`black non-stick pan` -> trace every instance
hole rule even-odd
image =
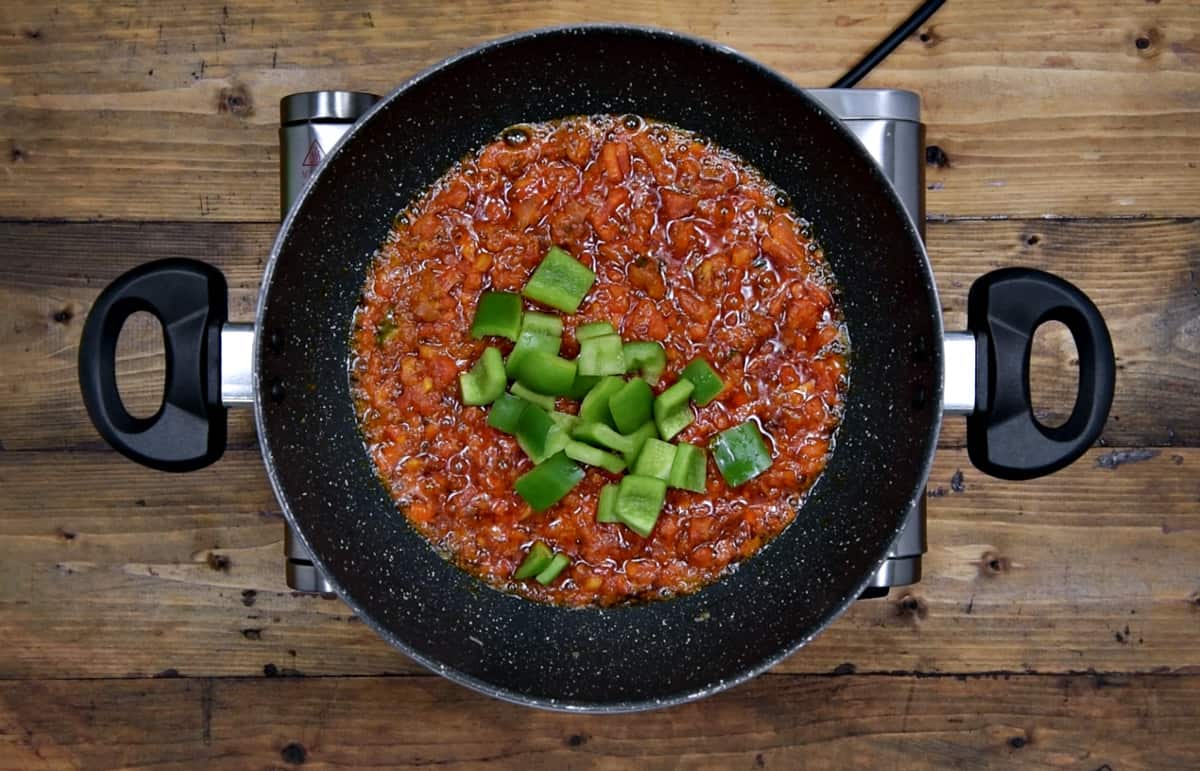
[[[219,458],[224,440],[221,374],[253,366],[253,402],[264,460],[283,511],[343,600],[391,645],[455,681],[504,699],[542,707],[598,711],[645,709],[695,699],[745,681],[803,646],[859,597],[925,483],[943,415],[943,330],[939,301],[923,245],[889,184],[850,133],[788,80],[725,48],[674,33],[634,28],[586,27],[539,31],[498,41],[454,57],[410,80],[379,103],[327,158],[282,226],[264,276],[254,327],[253,364],[222,358],[225,284],[219,272],[200,263],[172,260],[141,267],[106,288],[90,313],[81,345],[80,372],[85,402],[98,429],[116,448],[146,465],[173,470],[196,468]],[[453,164],[513,124],[593,113],[637,113],[697,131],[748,160],[789,193],[799,213],[811,220],[836,275],[853,349],[845,417],[827,470],[787,531],[727,576],[691,596],[629,607],[574,609],[548,606],[498,592],[442,559],[406,521],[377,479],[357,428],[347,373],[351,322],[364,277],[395,213]],[[969,420],[971,458],[985,471],[1014,479],[1048,473],[1076,459],[1098,436],[1111,402],[1114,367],[1109,335],[1096,308],[1071,284],[1034,270],[993,272],[975,284],[969,302],[976,366],[958,375],[978,377],[975,411]],[[113,375],[115,341],[125,317],[148,309],[165,323],[168,365],[164,406],[152,419],[134,420],[121,406]],[[1069,326],[1080,355],[1080,387],[1075,411],[1064,427],[1046,429],[1033,418],[1028,387],[1029,342],[1035,326],[1053,318]]]

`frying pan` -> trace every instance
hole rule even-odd
[[[969,300],[969,332],[944,340],[940,304],[923,244],[887,180],[849,132],[791,82],[726,48],[666,31],[627,27],[576,27],[543,30],[503,39],[453,57],[405,83],[374,107],[328,156],[282,225],[265,272],[253,329],[252,363],[234,361],[222,274],[203,263],[169,259],[137,268],[104,289],[88,316],[80,347],[80,376],[84,400],[97,429],[116,449],[145,465],[177,472],[215,462],[224,446],[226,407],[221,395],[236,369],[253,368],[249,385],[264,462],[284,514],[342,599],[385,640],[412,658],[459,683],[503,699],[539,707],[602,712],[639,710],[697,699],[753,677],[808,642],[860,595],[925,484],[943,415],[946,351],[958,359],[950,381],[968,421],[970,459],[985,472],[1013,479],[1049,473],[1078,457],[1099,435],[1112,400],[1113,349],[1102,317],[1086,296],[1065,281],[1034,270],[994,271],[973,284]],[[845,413],[827,469],[790,526],[779,537],[724,578],[689,596],[628,607],[573,609],[540,604],[496,591],[440,557],[398,511],[376,475],[357,428],[347,372],[352,318],[366,273],[395,213],[458,160],[513,124],[602,112],[640,114],[695,130],[742,156],[790,194],[797,211],[812,221],[835,273],[853,348]],[[122,322],[137,309],[152,312],[165,327],[167,369],[163,407],[151,418],[133,419],[122,405],[115,384],[114,351]],[[1028,380],[1030,338],[1038,325],[1054,318],[1069,327],[1080,356],[1076,407],[1065,425],[1047,429],[1032,416]]]

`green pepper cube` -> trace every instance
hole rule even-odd
[[[598,383],[584,396],[579,408],[579,417],[586,422],[602,422],[613,426],[609,403],[611,396],[623,387],[624,381],[617,377],[605,377]]]
[[[576,377],[569,392],[565,395],[569,398],[577,400],[583,399],[601,380],[601,376],[587,376],[579,375],[577,371]]]
[[[508,393],[504,393],[493,403],[488,413],[487,424],[496,429],[508,434],[515,433],[520,416],[529,406],[529,402],[518,396]]]
[[[553,337],[561,337],[564,327],[562,319],[556,315],[530,311],[524,315],[522,323],[522,331]]]
[[[528,553],[513,575],[515,580],[525,580],[538,574],[549,565],[553,557],[552,550],[540,541],[533,544]]]
[[[375,335],[377,347],[381,347],[395,339],[398,335],[398,327],[389,313],[388,317],[381,321],[376,327]]]
[[[515,342],[520,331],[522,318],[522,301],[520,296],[514,293],[491,291],[484,291],[481,296],[477,305],[474,319],[470,329],[471,336],[478,339],[490,335],[503,337]]]
[[[517,493],[537,512],[544,511],[559,501],[584,478],[584,471],[560,451],[550,457],[544,462],[518,478],[514,484]]]
[[[580,350],[577,360],[579,373],[583,375],[620,375],[625,373],[626,367],[623,351],[623,345],[619,337],[615,335],[604,335],[580,341]]]
[[[633,468],[633,473],[638,476],[653,477],[665,481],[669,479],[676,452],[675,446],[655,438],[651,438],[646,440]]]
[[[570,391],[575,379],[577,367],[575,362],[540,351],[529,351],[520,361],[516,368],[515,376],[517,381],[526,387],[536,392],[553,396],[564,395]]]
[[[607,523],[614,523],[619,521],[616,516],[615,508],[618,495],[618,485],[611,483],[603,486],[599,494],[596,518],[596,522]]]
[[[510,388],[511,393],[546,411],[552,411],[555,406],[555,397],[541,394],[527,388],[518,382],[514,382]]]
[[[587,444],[572,440],[567,443],[564,449],[565,454],[570,458],[584,464],[601,468],[615,474],[625,471],[626,463],[618,456]]]
[[[615,327],[611,323],[602,321],[584,324],[577,327],[575,331],[575,336],[577,341],[581,341],[595,337],[607,335],[613,335],[617,334]]]
[[[560,452],[570,439],[569,433],[561,427],[542,409],[526,409],[519,418],[516,431],[516,435],[519,445],[535,464],[540,464],[556,453]]]
[[[641,450],[648,439],[658,437],[658,430],[653,420],[648,420],[643,425],[633,432],[626,435],[632,444],[632,448],[629,453],[624,453],[625,460],[628,466],[632,467],[636,462]]]
[[[526,312],[523,317],[521,330],[516,342],[506,361],[506,371],[509,377],[514,377],[523,357],[535,351],[557,356],[561,346],[562,320],[556,316],[535,312]]]
[[[543,585],[547,585],[556,579],[559,575],[570,563],[570,559],[566,555],[559,553],[554,556],[546,567],[542,571],[537,574],[535,580]]]
[[[583,299],[595,281],[595,274],[590,269],[559,247],[553,245],[535,270],[522,292],[525,297],[566,313],[575,313]]]
[[[756,423],[752,421],[746,421],[716,435],[709,446],[718,469],[729,486],[735,488],[754,478],[770,467],[772,462],[770,452]]]
[[[661,343],[650,341],[632,341],[623,344],[623,351],[627,372],[637,371],[650,385],[656,385],[666,366],[666,358],[665,351]]]
[[[652,413],[653,393],[648,383],[640,378],[632,378],[609,398],[609,410],[616,428],[621,432],[627,434],[633,432],[651,418]]]
[[[579,423],[580,419],[575,415],[552,410],[547,413],[553,421],[569,435]]]
[[[706,360],[702,358],[696,358],[683,369],[680,376],[693,384],[695,388],[690,398],[701,406],[705,406],[718,396],[724,388],[724,383]]]
[[[681,442],[675,446],[675,455],[667,482],[670,487],[688,490],[694,492],[702,493],[706,491],[706,476],[707,466],[705,453],[703,449],[690,444]]]
[[[462,400],[465,405],[485,405],[495,401],[503,392],[507,382],[504,371],[503,359],[498,348],[488,347],[470,371],[459,375]]]
[[[625,454],[631,452],[634,444],[630,438],[618,433],[610,427],[602,423],[582,421],[572,430],[572,438],[597,446]]]
[[[623,478],[619,484],[617,500],[615,506],[615,515],[618,520],[643,537],[648,537],[653,530],[665,501],[667,483],[660,479],[635,475],[628,475]]]
[[[510,378],[515,378],[519,367],[525,357],[531,353],[536,352],[557,356],[562,343],[560,338],[522,331],[516,344],[510,352],[505,364],[506,375]]]
[[[661,437],[665,440],[669,440],[693,422],[695,418],[688,400],[695,387],[690,381],[681,380],[656,397],[653,406],[654,419]]]

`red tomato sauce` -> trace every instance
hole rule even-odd
[[[752,555],[794,520],[806,492],[825,467],[846,387],[846,334],[833,292],[833,279],[807,223],[790,210],[788,199],[741,159],[688,131],[632,116],[598,116],[516,127],[456,165],[398,216],[366,282],[354,329],[351,374],[364,441],[383,481],[412,525],[460,566],[501,590],[561,605],[608,605],[693,592]],[[594,270],[597,280],[575,316],[564,316],[563,357],[576,356],[575,326],[592,321],[612,321],[624,340],[656,340],[665,346],[668,364],[656,394],[674,383],[684,365],[700,355],[710,361],[727,386],[675,440],[705,447],[717,432],[753,418],[767,437],[774,461],[767,471],[737,489],[729,489],[709,456],[706,493],[671,489],[656,527],[647,539],[620,525],[594,521],[599,489],[617,477],[590,466],[582,483],[546,512],[534,513],[514,491],[513,480],[533,467],[513,438],[486,425],[486,408],[462,406],[456,375],[469,369],[487,345],[512,346],[503,339],[472,340],[468,330],[483,289],[519,292],[551,244],[560,246]],[[510,578],[532,543],[541,540],[572,563],[550,586]],[[557,409],[575,413],[576,403],[560,398]]]

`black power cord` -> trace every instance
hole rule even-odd
[[[844,75],[832,84],[831,88],[848,88],[853,87],[934,14],[946,0],[927,0],[907,19],[856,64]]]

